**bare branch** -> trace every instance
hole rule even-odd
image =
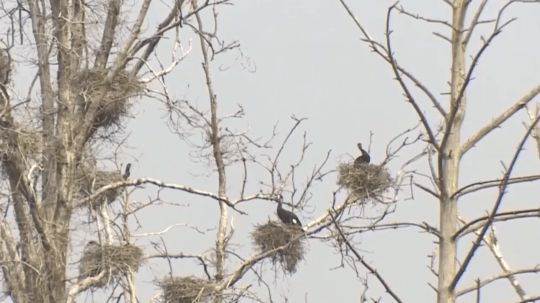
[[[440,195],[428,188],[420,184],[415,182],[414,185],[419,188],[425,191],[433,196],[438,199],[440,199]]]
[[[373,40],[367,32],[360,23],[356,17],[348,6],[344,1],[345,0],[340,0],[342,5],[353,20],[364,36],[366,38],[362,40],[369,43],[373,51],[384,59],[386,62],[391,63],[391,59],[387,56],[388,52],[386,48],[381,44]],[[434,94],[432,94],[426,86],[409,72],[397,64],[397,62],[394,62],[395,67],[402,73],[410,79],[416,86],[422,90],[445,119],[447,116],[446,112],[443,108],[438,100],[436,99]]]
[[[468,185],[461,188],[452,195],[452,198],[456,197],[460,197],[473,192],[484,189],[494,187],[500,186],[500,184],[505,180],[501,179],[495,179],[497,180],[482,181],[476,182]],[[513,184],[536,181],[540,179],[540,175],[532,175],[530,176],[516,177],[508,179],[508,184]]]
[[[482,128],[466,141],[461,147],[458,154],[462,156],[466,153],[477,143],[484,137],[503,123],[511,117],[517,112],[524,107],[537,96],[540,92],[540,84],[534,87],[512,106],[504,112],[494,119],[487,125]]]
[[[495,232],[495,228],[493,223],[490,228],[490,232],[489,237],[484,237],[483,240],[486,244],[496,259],[504,273],[509,273],[513,271],[508,264],[504,259],[500,250],[500,247],[497,240]],[[514,275],[507,276],[507,278],[521,299],[527,299],[527,296],[524,290],[521,286],[517,279]],[[465,223],[465,221],[462,217],[458,215],[458,219],[461,223]],[[480,231],[476,230],[475,232],[478,236],[479,232]]]
[[[522,149],[526,141],[529,137],[533,129],[540,120],[539,116],[531,125],[522,139],[504,176],[503,181],[499,189],[499,193],[498,197],[488,218],[487,221],[464,260],[459,270],[450,285],[451,289],[455,289],[456,285],[467,268],[467,267],[479,246],[487,230],[492,223],[500,205],[502,203],[502,199],[505,193],[511,173],[516,163]]]
[[[540,158],[540,127],[538,124],[534,129],[532,135],[533,139],[536,141],[536,146],[539,158]],[[531,122],[533,122],[536,118],[536,117],[540,115],[540,105],[538,102],[536,105],[536,109],[534,112],[527,107],[527,112],[529,116]]]
[[[494,221],[504,221],[513,220],[519,218],[540,217],[540,209],[530,209],[510,211],[498,213],[494,216]],[[453,237],[453,240],[455,240],[459,237],[464,236],[470,230],[476,231],[478,229],[483,226],[473,227],[474,224],[480,223],[484,221],[489,220],[490,216],[485,216],[473,220],[465,224],[457,231]],[[484,223],[480,224],[483,225]]]
[[[474,31],[475,28],[478,23],[479,18],[484,8],[488,1],[489,0],[482,0],[482,1],[475,13],[471,21],[467,32],[463,40],[463,45],[468,45],[471,36]]]
[[[121,0],[113,0],[108,2],[107,16],[104,28],[103,33],[101,44],[98,51],[94,65],[95,69],[103,69],[105,66],[108,60],[112,46],[118,23],[118,19],[120,14],[120,9],[122,2]]]
[[[178,223],[168,226],[167,228],[162,231],[158,232],[151,232],[139,234],[135,234],[131,236],[134,237],[140,237],[153,236],[162,235],[169,231],[172,228],[178,226],[184,226],[192,229],[196,231],[201,234],[205,234],[205,231],[201,231],[198,227],[189,225],[190,224],[182,223]]]
[[[471,80],[472,74],[481,56],[495,37],[502,32],[502,29],[507,25],[513,21],[513,19],[504,24],[499,28],[496,27],[494,31],[484,43],[473,59],[470,65],[467,73],[456,97],[456,99],[451,101],[453,105],[446,124],[446,132],[441,142],[441,147],[445,146],[447,142],[451,132],[452,126],[456,117],[458,111],[461,106],[462,101],[467,87]],[[487,132],[476,140],[471,140],[467,141],[464,146],[471,145],[467,148],[460,148],[457,152],[457,157],[462,157],[464,153],[482,137],[490,131],[492,130],[490,128]],[[509,116],[500,122],[501,123],[509,117]],[[478,133],[482,133],[482,129],[481,131]],[[517,109],[513,112],[517,111]],[[492,122],[490,125],[494,123]]]
[[[459,151],[459,156],[461,157],[485,136],[503,123],[512,116],[519,110],[527,105],[540,91],[540,85],[537,85],[527,93],[517,102],[490,123],[481,129],[462,145]],[[473,61],[470,68],[468,77],[465,79],[470,79],[471,70],[479,56],[495,36],[499,34],[505,26],[514,21],[515,17],[499,26],[503,12],[512,4],[516,2],[529,3],[538,3],[538,0],[510,0],[499,10],[498,14],[492,35],[485,41],[483,46]]]
[[[399,298],[382,277],[378,272],[378,271],[365,262],[363,258],[350,243],[344,235],[336,220],[332,214],[329,214],[333,222],[343,241],[349,248],[366,269],[371,273],[376,276],[376,277],[383,286],[387,293],[398,303],[402,303],[401,299]]]
[[[389,59],[396,78],[403,90],[408,102],[412,105],[420,119],[429,137],[429,142],[439,151],[439,146],[437,142],[431,127],[424,114],[414,99],[406,85],[401,77],[397,68],[396,64],[392,50],[390,40],[390,19],[392,10],[396,8],[397,3],[393,5],[388,9],[386,24],[386,33],[387,55],[388,59]]]
[[[540,272],[540,267],[538,266],[537,266],[533,268],[528,268],[524,269],[516,270],[510,272],[504,273],[494,276],[482,281],[480,284],[480,287],[483,287],[491,283],[501,279],[507,278],[511,276],[528,273],[536,273]],[[476,290],[477,286],[476,285],[464,289],[457,292],[456,295],[458,297],[460,296]]]
[[[246,213],[236,209],[234,204],[231,203],[227,198],[223,198],[213,193],[199,190],[189,187],[177,184],[168,183],[150,178],[142,178],[140,179],[117,182],[110,184],[99,189],[93,194],[86,198],[79,200],[75,200],[73,203],[74,207],[79,207],[91,201],[107,191],[107,190],[114,189],[122,187],[131,186],[135,186],[147,183],[153,184],[160,187],[180,190],[186,192],[198,195],[212,198],[218,201],[223,202],[238,212],[242,214],[246,214]]]
[[[407,11],[402,7],[404,6],[397,7],[397,2],[396,5],[395,9],[399,11],[401,13],[417,20],[421,20],[430,23],[440,24],[448,27],[453,30],[452,26],[448,21],[433,19],[423,17],[418,14],[414,14]]]

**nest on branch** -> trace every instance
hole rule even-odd
[[[120,171],[107,171],[95,170],[95,167],[87,167],[77,170],[77,174],[75,182],[79,187],[79,195],[84,198],[90,196],[98,190],[103,187],[110,184],[123,181],[124,179]],[[121,187],[119,188],[111,189],[107,190],[89,202],[94,208],[105,203],[113,203],[125,188]]]
[[[103,98],[99,106],[94,122],[94,127],[107,129],[112,126],[120,126],[121,118],[128,115],[131,104],[129,99],[141,95],[145,87],[143,83],[139,82],[138,78],[124,70],[120,70],[113,80],[109,89]],[[105,79],[110,70],[83,70],[73,79],[75,87],[80,87],[79,94],[79,103],[83,106],[86,111],[91,103],[98,98],[101,90],[105,83]]]
[[[193,276],[187,276],[185,277],[167,277],[156,283],[162,288],[163,294],[163,302],[170,303],[185,303],[210,302],[216,289],[215,284],[211,281]]]
[[[139,268],[144,260],[143,250],[139,247],[130,244],[124,245],[106,245],[102,247],[93,241],[94,245],[89,243],[84,249],[79,270],[79,281],[88,277],[95,277],[105,270],[105,274],[96,287],[101,287],[107,284],[109,280],[129,271],[137,272]]]
[[[395,182],[386,167],[377,165],[364,163],[354,164],[354,162],[342,163],[337,166],[338,176],[337,184],[348,189],[349,193],[353,194],[362,201],[369,199],[381,200],[383,193],[387,191],[390,187],[394,186]]]
[[[14,159],[21,156],[25,158],[34,158],[40,154],[42,150],[41,145],[41,134],[37,131],[28,131],[21,127],[16,130],[5,128],[0,131],[0,152],[2,156],[0,160],[7,161]],[[0,119],[0,127],[2,124],[1,117]]]
[[[304,232],[301,227],[294,225],[286,225],[276,221],[269,221],[267,223],[256,225],[254,230],[251,234],[251,236],[253,243],[260,252],[266,252],[279,247],[286,245],[294,238],[305,233]],[[291,274],[296,273],[299,261],[304,260],[305,250],[305,237],[300,237],[300,238],[290,243],[288,247],[282,250],[277,251],[267,256],[270,259],[274,266],[279,263],[283,270]]]
[[[9,83],[11,79],[11,74],[13,70],[13,66],[11,58],[9,52],[4,49],[0,49],[0,83],[5,85]],[[4,97],[3,94],[0,94],[0,101],[4,101]],[[2,91],[5,93],[5,90]]]

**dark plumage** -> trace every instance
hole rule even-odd
[[[123,179],[126,180],[130,177],[130,171],[131,165],[129,162],[126,166],[124,176],[123,174]]]
[[[301,227],[302,225],[300,221],[297,216],[293,213],[282,208],[282,197],[280,196],[278,200],[277,213],[277,214],[279,218],[283,223],[288,224],[297,225]]]
[[[357,166],[362,163],[364,163],[366,164],[370,162],[370,155],[362,148],[362,144],[358,142],[357,146],[361,152],[363,154],[357,158],[354,163],[355,165],[356,166]]]
[[[86,250],[87,249],[91,247],[98,247],[100,246],[97,242],[92,240],[93,241],[89,241],[86,246]]]

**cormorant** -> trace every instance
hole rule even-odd
[[[362,144],[358,142],[357,146],[360,150],[362,154],[362,155],[357,158],[354,163],[354,164],[357,168],[359,164],[363,163],[368,164],[370,161],[370,155],[362,148]]]
[[[297,216],[293,213],[282,208],[282,199],[281,194],[278,199],[277,214],[279,218],[283,223],[288,224],[297,225],[301,227],[302,226],[300,221]]]
[[[91,255],[86,255],[86,254],[97,251],[101,248],[99,244],[95,241],[91,240],[86,244],[81,261],[80,260],[81,264],[79,270],[78,283],[87,277],[94,277],[99,274],[100,270],[93,265]]]
[[[123,174],[123,179],[126,180],[128,179],[130,175],[130,171],[131,165],[129,162],[126,166],[124,176]]]
[[[95,241],[92,240],[88,242],[85,248],[86,249],[93,247],[100,247],[100,245]]]

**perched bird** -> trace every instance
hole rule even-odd
[[[124,176],[123,174],[123,179],[126,180],[130,177],[130,171],[131,165],[129,162],[126,166]]]
[[[370,155],[362,148],[362,144],[358,142],[357,146],[360,150],[362,154],[362,155],[360,156],[355,160],[354,164],[356,167],[362,163],[368,164],[370,161]]]
[[[85,249],[99,247],[100,245],[95,241],[92,240],[88,242],[85,248]]]
[[[278,199],[278,201],[277,214],[279,218],[283,223],[288,224],[296,225],[301,227],[302,225],[300,221],[297,216],[293,213],[282,208],[282,199],[281,194]]]
[[[97,242],[92,240],[87,243],[84,249],[82,258],[80,262],[78,281],[79,282],[88,277],[94,277],[98,275],[100,271],[99,267],[95,265],[93,261],[93,257],[101,248]]]

